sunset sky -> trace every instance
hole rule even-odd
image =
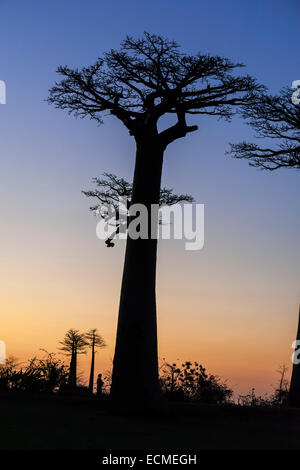
[[[47,104],[48,90],[57,78],[55,71],[59,64],[79,67],[91,64],[106,50],[117,47],[126,34],[139,36],[146,30],[176,40],[188,54],[199,52],[226,56],[247,66],[243,71],[254,76],[274,92],[300,78],[299,55],[299,24],[300,5],[298,0],[211,0],[95,1],[64,0],[54,8],[51,1],[16,1],[0,0],[0,77],[7,85],[7,105],[0,105],[1,218],[1,309],[0,340],[6,341],[7,353],[23,361],[39,353],[39,348],[57,352],[58,343],[70,327],[84,331],[97,327],[109,346],[97,356],[96,373],[111,368],[113,353],[125,242],[120,240],[110,251],[96,236],[96,219],[89,211],[90,202],[81,194],[81,190],[92,188],[91,179],[106,171],[132,180],[134,160],[134,140],[115,118],[107,116],[104,125],[98,127],[94,121],[75,119]],[[246,161],[238,161],[225,154],[230,142],[253,139],[253,131],[238,118],[227,124],[214,118],[193,116],[190,122],[199,126],[199,130],[169,146],[164,162],[163,183],[178,192],[186,192],[205,205],[205,245],[203,251],[187,252],[182,241],[160,241],[158,258],[158,300],[159,356],[169,361],[198,360],[211,372],[227,379],[236,392],[246,393],[254,386],[259,393],[269,392],[278,380],[276,369],[285,362],[291,371],[291,344],[295,337],[300,296],[300,223],[299,172],[294,170],[269,173],[250,168]],[[81,356],[78,367],[86,374],[89,358]]]

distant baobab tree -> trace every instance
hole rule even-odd
[[[187,115],[213,116],[228,119],[232,116],[234,107],[253,100],[254,92],[262,88],[249,75],[239,76],[234,71],[242,65],[221,57],[204,54],[189,55],[181,52],[177,43],[157,35],[144,33],[144,37],[137,39],[127,36],[119,50],[111,50],[98,59],[95,64],[81,69],[72,69],[66,66],[60,66],[57,71],[63,77],[50,91],[48,102],[79,117],[88,117],[100,123],[107,112],[119,119],[136,141],[135,166],[132,191],[132,204],[143,204],[151,214],[151,205],[159,205],[161,179],[164,153],[169,144],[197,130],[198,126],[187,122]],[[156,230],[149,215],[148,238],[127,239],[120,303],[111,392],[112,401],[119,407],[152,407],[159,397],[156,306],[156,272],[157,240],[150,237]],[[158,131],[158,120],[165,115],[175,116],[177,122],[162,130]],[[127,387],[130,376],[131,387]]]
[[[291,89],[285,88],[279,94],[274,96],[260,93],[255,101],[243,107],[242,112],[243,116],[255,130],[259,136],[270,140],[273,144],[268,143],[264,145],[259,145],[255,143],[251,143],[243,142],[231,145],[231,153],[235,158],[248,160],[250,165],[259,168],[271,171],[282,168],[289,168],[300,169],[300,105],[293,103]],[[289,404],[296,406],[300,406],[300,365],[294,362],[288,398]],[[297,333],[297,340],[300,340],[300,310],[299,312],[299,323]]]
[[[94,381],[94,377],[95,359],[96,349],[101,349],[106,347],[106,344],[104,340],[100,334],[98,333],[97,329],[94,328],[89,330],[87,334],[86,332],[85,338],[88,345],[91,349],[91,366],[89,382],[89,390],[90,394],[93,394]]]
[[[88,197],[97,199],[98,203],[90,207],[90,210],[95,213],[100,212],[103,205],[113,207],[117,219],[113,222],[115,229],[110,237],[109,236],[105,242],[107,247],[114,247],[113,239],[122,229],[122,218],[119,213],[119,204],[123,199],[126,204],[126,209],[129,210],[131,205],[132,193],[132,184],[128,182],[124,179],[110,173],[103,173],[103,178],[93,178],[92,182],[96,185],[96,189],[88,191],[82,191],[83,194]],[[183,202],[194,203],[194,198],[186,194],[182,194],[178,195],[173,193],[173,189],[169,189],[164,187],[160,189],[159,207],[170,206]]]
[[[64,339],[59,343],[62,345],[59,349],[65,353],[66,355],[70,356],[70,360],[69,375],[68,383],[71,388],[75,388],[77,381],[77,354],[85,354],[87,347],[88,343],[86,339],[85,340],[85,335],[74,329],[69,329],[65,335]]]

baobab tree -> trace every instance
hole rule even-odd
[[[261,145],[245,142],[231,145],[231,153],[235,158],[248,160],[250,165],[258,168],[272,171],[282,168],[286,168],[300,169],[300,105],[293,103],[291,89],[285,88],[279,94],[274,96],[263,93],[260,93],[256,100],[242,108],[242,115],[255,130],[259,136],[270,140],[273,144]],[[289,404],[296,406],[300,406],[300,365],[294,362],[293,367],[288,398]],[[300,341],[300,310],[299,312],[299,321],[297,333],[297,340]],[[297,344],[296,350],[300,347]]]
[[[112,233],[105,241],[106,247],[114,247],[113,239],[121,232],[127,228],[127,217],[130,221],[130,215],[129,213],[132,202],[132,184],[125,180],[111,173],[103,173],[103,178],[93,178],[92,182],[96,185],[96,189],[81,192],[86,196],[97,200],[97,204],[90,207],[90,209],[94,214],[98,214],[105,219],[107,223],[112,225]],[[175,194],[172,189],[164,187],[160,189],[159,207],[170,206],[184,202],[194,203],[194,198],[186,194]],[[103,208],[113,207],[113,211],[112,215],[106,212],[101,212]],[[123,218],[120,209],[121,204],[126,217]]]
[[[156,298],[155,282],[156,274],[157,240],[150,233],[156,233],[157,220],[151,208],[159,205],[162,169],[164,153],[169,144],[197,130],[197,125],[188,123],[187,116],[198,115],[229,119],[235,107],[252,100],[254,92],[261,88],[254,79],[247,75],[239,76],[234,71],[242,65],[225,58],[203,54],[189,55],[181,52],[177,42],[144,32],[143,38],[137,39],[127,36],[119,50],[111,50],[98,59],[95,64],[81,69],[74,69],[61,65],[57,71],[63,78],[50,90],[48,102],[79,117],[88,117],[102,124],[104,114],[109,113],[119,119],[133,137],[136,144],[135,166],[132,193],[132,204],[143,204],[148,210],[148,238],[127,239],[113,368],[111,396],[116,406],[132,406],[145,407],[152,406],[159,396],[157,341]],[[163,130],[158,130],[158,121],[164,115],[175,116],[176,122]],[[130,376],[131,388],[127,387]]]
[[[59,349],[65,353],[66,355],[70,356],[70,360],[69,375],[68,383],[71,388],[76,388],[77,376],[77,354],[85,354],[87,347],[88,343],[86,339],[85,340],[85,335],[74,329],[69,329],[65,335],[64,339],[58,343],[62,345]]]
[[[89,330],[87,334],[86,332],[85,338],[88,345],[91,349],[91,366],[89,382],[89,390],[90,394],[93,394],[94,381],[94,377],[95,359],[96,349],[102,349],[106,347],[106,344],[104,340],[100,334],[98,333],[97,329],[94,328]]]

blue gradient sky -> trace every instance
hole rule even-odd
[[[45,103],[47,92],[56,79],[55,69],[59,65],[81,66],[91,64],[106,50],[117,46],[126,34],[139,35],[145,30],[176,39],[187,53],[199,52],[223,55],[246,65],[245,71],[256,77],[274,92],[300,78],[298,50],[300,5],[297,0],[227,1],[164,0],[158,1],[32,1],[0,1],[1,15],[0,46],[0,79],[7,83],[7,104],[0,106],[1,141],[1,190],[0,204],[2,219],[0,236],[2,275],[1,290],[2,314],[0,339],[6,340],[8,352],[23,359],[35,354],[41,346],[53,351],[67,328],[100,328],[110,347],[99,356],[98,370],[108,369],[112,357],[124,248],[124,243],[109,251],[95,236],[96,221],[88,211],[89,201],[84,199],[79,190],[90,188],[90,180],[104,171],[113,172],[131,180],[134,161],[134,142],[118,121],[109,116],[101,127],[88,120],[77,120]],[[206,218],[205,249],[197,253],[185,252],[181,242],[161,242],[159,249],[158,289],[160,357],[199,360],[211,371],[228,378],[237,390],[247,391],[254,385],[260,391],[267,390],[276,380],[276,370],[283,361],[290,366],[290,346],[295,332],[300,291],[300,264],[299,171],[265,173],[248,167],[246,162],[233,160],[225,154],[229,143],[251,138],[253,132],[238,119],[229,124],[208,117],[196,118],[191,121],[199,125],[199,131],[170,146],[166,153],[163,184],[193,195],[198,202],[205,204]],[[81,367],[85,370],[87,360],[83,358]]]

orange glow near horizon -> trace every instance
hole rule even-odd
[[[271,392],[278,380],[277,368],[284,363],[290,367],[291,345],[295,332],[297,320],[297,307],[283,297],[269,298],[263,291],[268,291],[267,283],[261,291],[254,280],[245,288],[237,273],[232,278],[221,275],[218,281],[214,272],[211,277],[206,271],[205,284],[200,275],[193,281],[198,269],[189,254],[180,250],[181,244],[163,242],[159,250],[160,260],[158,274],[158,314],[159,358],[168,362],[198,361],[206,367],[209,372],[226,379],[236,394],[249,392],[253,386],[258,393]],[[1,338],[7,343],[7,356],[14,356],[21,362],[41,353],[40,348],[53,352],[58,352],[59,342],[70,327],[84,331],[97,327],[108,344],[107,348],[99,351],[96,358],[96,374],[110,370],[112,365],[124,247],[124,242],[118,242],[122,244],[114,253],[98,244],[99,252],[91,263],[91,250],[77,258],[78,270],[74,266],[74,262],[67,255],[56,268],[49,253],[42,259],[48,269],[41,269],[41,260],[37,253],[30,261],[31,253],[23,253],[23,259],[28,258],[21,268],[19,262],[9,271],[2,286],[3,290],[2,299],[6,316],[1,329]],[[79,356],[79,370],[86,381],[88,377],[90,353]],[[108,264],[113,263],[110,271],[103,271],[98,263],[100,259]],[[182,273],[193,267],[195,272],[183,277]],[[181,265],[181,271],[172,270],[173,264]],[[205,264],[204,253],[195,255]],[[218,295],[214,295],[216,282],[219,284]],[[285,304],[290,309],[281,314]],[[251,296],[256,289],[256,297]],[[88,266],[95,266],[89,271]]]

